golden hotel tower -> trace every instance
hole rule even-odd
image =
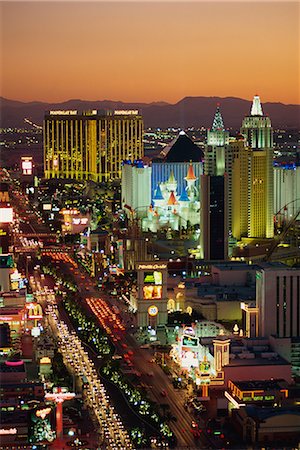
[[[95,110],[79,112],[75,110],[58,110],[46,112],[44,120],[44,165],[46,178],[63,178],[81,180],[91,180],[98,182],[113,180],[121,177],[121,161],[128,159],[134,160],[143,158],[143,119],[137,110],[130,110],[100,111]]]
[[[248,155],[243,154],[243,157],[238,166],[235,161],[233,168],[233,172],[240,171],[232,176],[239,179],[241,184],[233,196],[233,209],[237,207],[241,208],[240,211],[243,216],[247,213],[247,236],[244,227],[245,217],[240,218],[240,226],[238,227],[242,236],[246,236],[250,238],[273,238],[274,234],[273,211],[273,196],[274,192],[273,171],[273,131],[270,118],[264,115],[262,109],[259,97],[255,96],[253,102],[250,115],[244,118],[240,132],[246,140],[246,147],[244,150]],[[240,204],[242,199],[243,207],[237,205],[237,200]],[[247,197],[247,211],[245,209],[245,201]],[[241,236],[235,236],[237,239]],[[233,229],[237,228],[233,225]]]

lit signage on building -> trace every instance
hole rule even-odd
[[[86,225],[88,222],[88,218],[73,218],[72,220],[72,224],[75,225]]]
[[[77,110],[52,110],[48,113],[51,115],[77,115]]]
[[[9,203],[10,199],[9,200],[9,195],[7,191],[0,191],[0,203]]]
[[[162,297],[162,286],[151,285],[147,285],[143,287],[143,298],[146,299],[161,299]]]
[[[116,115],[138,115],[139,111],[137,110],[115,110],[114,113]]]
[[[46,408],[40,409],[36,411],[36,415],[37,417],[41,417],[42,419],[46,419],[45,418],[49,413],[50,415],[51,409],[52,408],[48,407]]]
[[[43,204],[43,210],[46,211],[50,211],[52,209],[52,205],[50,204]]]
[[[149,316],[154,317],[158,314],[158,310],[157,306],[153,305],[152,305],[148,308],[148,312]]]
[[[17,434],[17,429],[15,428],[10,428],[8,429],[0,429],[0,435],[13,435]]]
[[[40,336],[41,332],[41,331],[39,327],[33,327],[31,330],[31,335],[32,337],[36,337]]]
[[[123,242],[121,239],[117,241],[118,259],[118,265],[121,270],[125,269],[124,268],[124,249]]]
[[[17,290],[19,288],[19,284],[21,280],[21,275],[18,271],[16,268],[14,272],[10,274],[10,286],[11,290]]]
[[[60,213],[64,215],[77,215],[79,214],[79,210],[77,209],[65,209],[65,208],[61,210]]]
[[[16,367],[21,366],[25,363],[24,362],[23,360],[19,360],[17,361],[5,361],[5,365],[11,367]]]
[[[13,209],[11,208],[2,208],[1,206],[0,211],[0,223],[12,223],[13,221]]]
[[[32,304],[27,304],[26,307],[28,310],[28,319],[32,320],[37,319],[42,319],[43,315],[42,308],[40,304],[36,303],[30,303]]]
[[[182,344],[183,346],[192,347],[197,347],[199,344],[199,339],[195,337],[187,336],[183,336],[182,339]]]
[[[163,269],[167,269],[167,264],[164,264],[156,263],[154,264],[140,264],[138,265],[138,269],[143,270],[153,269],[154,270]]]
[[[21,157],[21,163],[22,171],[23,175],[32,175],[32,170],[33,166],[32,157]]]
[[[75,393],[71,393],[67,392],[63,393],[64,392],[59,392],[55,393],[46,393],[45,395],[45,399],[47,400],[51,400],[58,403],[62,403],[66,400],[69,400],[75,397]]]
[[[162,273],[157,271],[154,271],[150,272],[145,272],[145,274],[144,283],[147,284],[149,283],[157,285],[162,285]]]

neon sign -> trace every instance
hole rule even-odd
[[[61,210],[60,213],[64,215],[77,215],[79,214],[79,210],[77,209],[65,209],[65,208]]]
[[[184,346],[193,347],[197,347],[199,344],[199,339],[195,337],[187,336],[183,336],[182,339],[182,345]]]
[[[44,408],[36,411],[36,415],[37,417],[41,417],[42,419],[46,419],[44,418],[51,412],[51,408],[49,406],[48,408]]]
[[[75,397],[75,393],[71,393],[67,392],[66,393],[60,392],[56,392],[58,393],[46,393],[45,395],[45,399],[47,400],[51,400],[57,403],[62,403],[66,400],[69,400]]]
[[[17,434],[17,429],[15,428],[11,428],[9,429],[0,429],[0,435],[13,435]]]
[[[25,306],[29,310],[28,312],[28,319],[33,320],[38,319],[42,319],[43,315],[42,309],[40,304],[36,303],[31,303]]]
[[[167,265],[166,264],[162,264],[156,263],[158,264],[140,264],[138,265],[138,269],[144,270],[151,269],[155,270],[160,269],[166,269],[167,267]]]
[[[52,110],[48,113],[51,115],[75,115],[77,114],[77,110]]]
[[[114,113],[116,115],[138,115],[139,111],[137,110],[115,110]]]
[[[1,191],[0,194],[0,202],[3,203],[9,203],[10,199],[9,200],[9,195],[7,191]]]
[[[5,365],[13,367],[18,366],[24,365],[22,364],[24,363],[23,360],[19,360],[21,361],[5,361]]]

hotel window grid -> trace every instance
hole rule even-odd
[[[299,281],[300,277],[298,275],[297,277],[297,311],[297,336],[300,337],[300,283]]]
[[[280,284],[280,280],[278,275],[276,278],[276,335],[279,336],[279,306],[280,308],[279,300]]]
[[[286,297],[287,291],[287,289],[286,276],[283,276],[283,337],[286,337],[286,313],[287,305],[286,301],[287,295]]]
[[[293,334],[293,276],[290,276],[290,335],[292,338]]]
[[[121,178],[121,164],[124,159],[141,159],[143,155],[143,118],[139,115],[116,115],[112,113],[100,114],[91,114],[84,112],[73,115],[56,115],[46,114],[44,122],[44,165],[46,178],[69,178],[81,180],[106,181]]]

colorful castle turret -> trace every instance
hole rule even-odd
[[[185,179],[187,183],[187,187],[186,189],[188,193],[188,195],[191,200],[195,198],[198,192],[197,193],[197,189],[195,185],[197,178],[195,175],[192,163],[190,163],[188,170],[187,177],[186,175]]]

